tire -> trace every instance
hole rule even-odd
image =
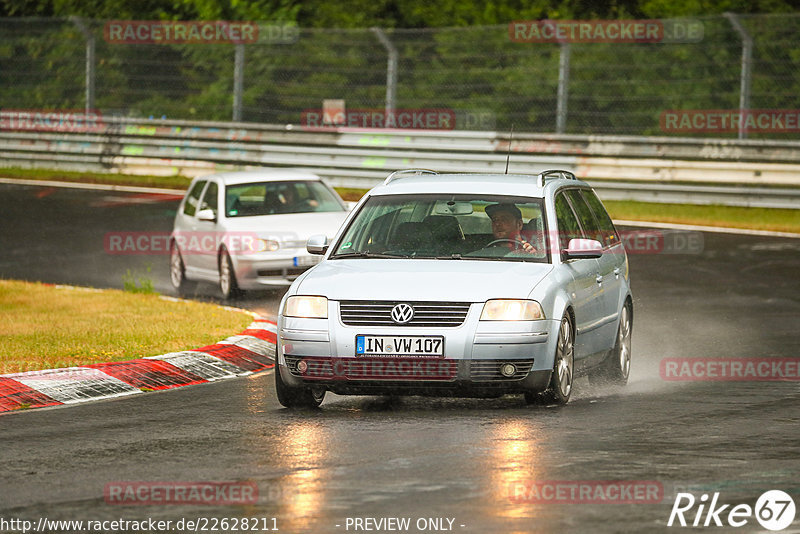
[[[170,280],[179,295],[185,295],[191,291],[194,288],[195,284],[187,279],[185,273],[185,266],[177,244],[173,242],[170,248]]]
[[[566,312],[560,323],[554,361],[554,366],[549,386],[542,394],[540,399],[533,399],[532,395],[526,394],[526,402],[530,403],[535,400],[549,404],[565,405],[569,400],[573,388],[574,368],[574,331],[571,318]]]
[[[276,364],[274,371],[277,397],[281,405],[288,408],[318,408],[323,401],[327,390],[304,387],[293,387],[286,384],[281,377],[279,366]]]
[[[592,382],[602,385],[624,386],[628,381],[631,363],[631,339],[633,318],[630,304],[626,302],[620,314],[620,318],[615,346],[597,371],[589,375]]]
[[[222,248],[219,258],[219,286],[223,300],[233,299],[240,296],[242,292],[238,286],[234,269],[228,251]]]

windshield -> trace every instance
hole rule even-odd
[[[230,185],[226,187],[226,197],[225,204],[227,217],[240,217],[292,213],[325,212],[345,211],[345,207],[330,189],[322,183],[317,181],[273,181],[267,182]]]
[[[413,258],[504,260],[549,263],[542,199],[493,195],[428,194],[424,195],[396,195],[371,197],[363,205],[334,249],[331,259],[387,257]]]

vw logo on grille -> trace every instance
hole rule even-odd
[[[409,322],[413,318],[414,314],[414,308],[410,305],[405,303],[401,303],[393,307],[391,311],[391,316],[392,320],[398,324],[405,324]]]

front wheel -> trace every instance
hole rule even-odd
[[[571,317],[566,312],[560,323],[554,361],[554,366],[549,386],[540,399],[546,403],[565,405],[569,400],[573,385],[574,357],[574,334]]]
[[[238,286],[235,273],[230,256],[224,248],[219,255],[219,285],[222,296],[224,300],[234,298],[240,295],[241,291]]]
[[[194,284],[187,279],[185,273],[185,266],[177,244],[173,242],[170,249],[170,277],[171,283],[178,293],[178,294],[183,296],[191,290]]]
[[[598,371],[589,375],[590,379],[601,384],[609,384],[617,386],[624,386],[627,382],[629,377],[631,364],[632,315],[629,302],[622,307],[615,346]]]
[[[274,369],[275,377],[276,392],[280,404],[288,408],[317,408],[323,402],[326,390],[319,388],[295,387],[287,385],[282,379],[279,367],[277,364]]]

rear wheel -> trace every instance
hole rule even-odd
[[[185,266],[177,244],[173,242],[170,249],[170,279],[173,286],[180,295],[184,295],[190,291],[195,285],[187,279],[185,273]]]
[[[560,324],[554,362],[554,366],[549,386],[541,396],[539,400],[545,403],[565,405],[569,400],[573,385],[574,357],[574,333],[570,316],[566,312]],[[526,393],[526,401],[530,403],[535,400]]]
[[[320,388],[298,387],[288,386],[282,379],[280,370],[276,364],[274,371],[277,397],[281,405],[288,408],[317,408],[323,402],[326,390]]]
[[[229,255],[226,249],[222,249],[219,258],[219,285],[223,300],[234,298],[240,295],[241,291],[238,286],[234,269]]]

